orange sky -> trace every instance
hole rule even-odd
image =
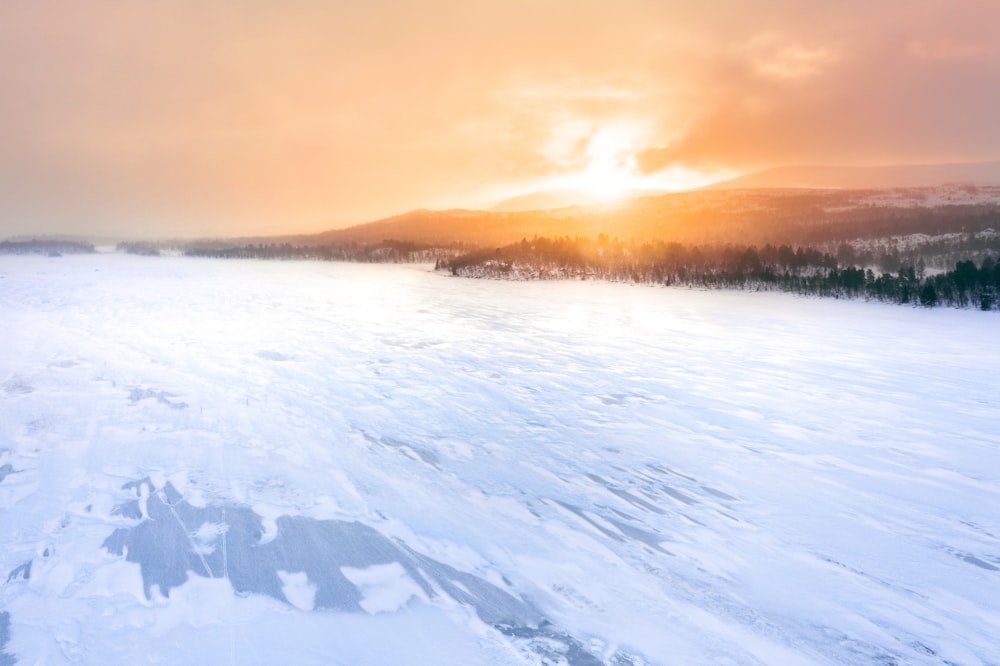
[[[1000,3],[995,0],[613,0],[376,0],[356,1],[188,0],[3,0],[0,9],[0,238],[16,234],[81,232],[153,236],[299,232],[362,222],[420,207],[486,207],[508,196],[550,186],[684,186],[747,170],[794,163],[873,164],[1000,159]]]

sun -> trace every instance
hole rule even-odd
[[[576,190],[587,193],[593,200],[610,201],[624,197],[629,191],[646,187],[645,178],[637,171],[635,155],[640,132],[638,127],[624,123],[609,124],[598,127],[586,127],[586,123],[573,123],[557,132],[554,140],[550,145],[552,161],[575,165],[576,169],[547,179],[544,188]]]
[[[627,164],[611,159],[600,159],[592,161],[584,171],[571,177],[578,183],[577,189],[585,190],[599,200],[611,200],[620,199],[631,190],[642,189],[641,178],[636,178]]]
[[[636,173],[635,154],[635,145],[639,136],[639,128],[626,124],[615,124],[599,128],[591,136],[585,152],[588,163],[584,170],[569,177],[577,183],[577,187],[588,192],[597,199],[612,200],[620,198],[630,190],[643,188],[642,177]]]
[[[599,127],[588,136],[584,153],[586,164],[584,168],[559,177],[557,187],[585,192],[595,201],[616,201],[641,192],[673,191],[697,188],[731,176],[730,172],[714,170],[710,172],[688,168],[678,164],[651,174],[639,169],[638,156],[649,143],[648,133],[642,123],[619,122]]]
[[[652,124],[639,119],[621,119],[600,123],[587,119],[576,118],[553,126],[549,137],[540,147],[540,154],[559,172],[539,179],[507,183],[496,190],[506,197],[525,191],[572,191],[580,202],[602,203],[620,201],[637,195],[693,189],[739,175],[734,171],[718,168],[703,169],[676,164],[649,174],[640,167],[640,157],[645,150],[669,144],[669,140],[657,135]]]
[[[648,194],[694,189],[737,176],[738,172],[727,170],[716,170],[706,171],[688,168],[681,165],[675,165],[652,174],[644,174],[637,168],[634,157],[592,159],[584,170],[566,176],[560,179],[559,187],[587,193],[592,200],[598,202],[614,202],[644,193]]]

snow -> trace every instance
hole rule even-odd
[[[287,601],[292,605],[302,610],[311,610],[315,609],[316,586],[309,582],[308,575],[304,572],[287,572],[278,570],[278,575],[282,583],[282,593]]]
[[[398,561],[383,565],[376,565],[362,569],[341,566],[341,573],[362,592],[364,598],[359,601],[359,605],[369,613],[388,612],[399,611],[412,597],[426,598],[422,590],[408,575]],[[459,584],[460,588],[465,588]]]
[[[944,206],[965,206],[997,204],[1000,200],[1000,186],[984,184],[980,185],[954,183],[936,186],[891,188],[869,191],[854,191],[850,193],[852,199],[848,205],[826,207],[826,211],[835,211],[850,210],[862,207],[923,208],[932,208]]]
[[[1000,662],[1000,357],[997,313],[798,298],[785,294],[716,292],[583,282],[508,283],[450,278],[423,266],[209,260],[101,254],[75,257],[0,257],[0,663],[478,663],[983,664]]]

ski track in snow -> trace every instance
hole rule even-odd
[[[448,278],[425,267],[99,256],[0,258],[0,663],[221,663],[1000,664],[1000,321],[996,314],[759,294],[655,288],[585,282],[506,283]]]

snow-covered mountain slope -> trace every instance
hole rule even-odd
[[[0,257],[0,663],[480,664],[547,663],[979,664],[1000,662],[1000,348],[996,313],[922,309],[764,294],[709,292],[578,282],[507,283],[449,278],[424,267],[96,256]]]

